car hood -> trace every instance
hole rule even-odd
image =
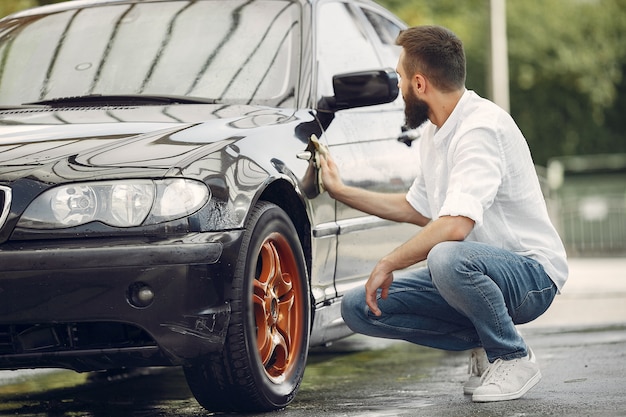
[[[172,174],[171,170],[179,171],[193,161],[263,129],[282,124],[293,119],[293,112],[252,106],[196,105],[71,108],[23,108],[0,111],[0,181],[11,181],[25,177],[50,183],[58,182],[62,180],[93,179],[140,176],[162,176]]]

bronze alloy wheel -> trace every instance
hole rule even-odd
[[[257,334],[257,342],[260,359],[268,376],[276,383],[280,383],[292,370],[293,366],[297,363],[298,353],[301,348],[302,333],[308,331],[304,326],[307,320],[301,306],[306,302],[301,298],[307,298],[306,294],[298,287],[302,285],[300,280],[296,258],[285,236],[278,233],[273,233],[266,239],[261,248],[258,264],[258,270],[253,285],[253,303]]]
[[[185,368],[186,377],[193,394],[201,405],[211,411],[267,411],[283,408],[293,400],[302,380],[307,358],[311,315],[308,279],[304,256],[298,235],[288,215],[276,205],[261,201],[253,209],[247,222],[242,245],[232,286],[231,319],[223,353],[207,357],[199,363]]]

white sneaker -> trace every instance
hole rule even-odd
[[[520,398],[540,381],[541,375],[539,368],[536,362],[534,354],[529,347],[527,357],[505,361],[501,359],[497,359],[482,376],[482,384],[474,390],[472,398],[473,402],[489,402],[511,400]]]
[[[487,370],[490,364],[485,351],[484,348],[473,348],[470,353],[470,358],[468,370],[469,378],[463,386],[463,390],[464,394],[469,395],[473,394],[474,390],[481,385],[481,377]]]

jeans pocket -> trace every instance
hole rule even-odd
[[[515,324],[522,324],[527,323],[537,318],[547,310],[555,298],[557,291],[556,285],[553,282],[549,287],[542,289],[529,291],[523,301],[515,310],[513,320]]]

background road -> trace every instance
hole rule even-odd
[[[295,401],[285,410],[264,414],[250,414],[246,416],[315,417],[322,415],[332,417],[451,416],[506,417],[559,416],[626,416],[626,267],[626,259],[571,259],[571,278],[563,292],[543,317],[519,328],[535,352],[543,374],[542,382],[521,399],[507,402],[476,404],[462,394],[462,385],[467,377],[467,354],[442,352],[405,343],[353,336],[326,348],[312,351],[302,387]],[[200,408],[188,391],[182,372],[177,369],[154,369],[130,376],[120,376],[112,380],[92,379],[85,375],[66,371],[40,372],[0,372],[0,415],[74,417],[152,417],[209,416],[216,415]]]

